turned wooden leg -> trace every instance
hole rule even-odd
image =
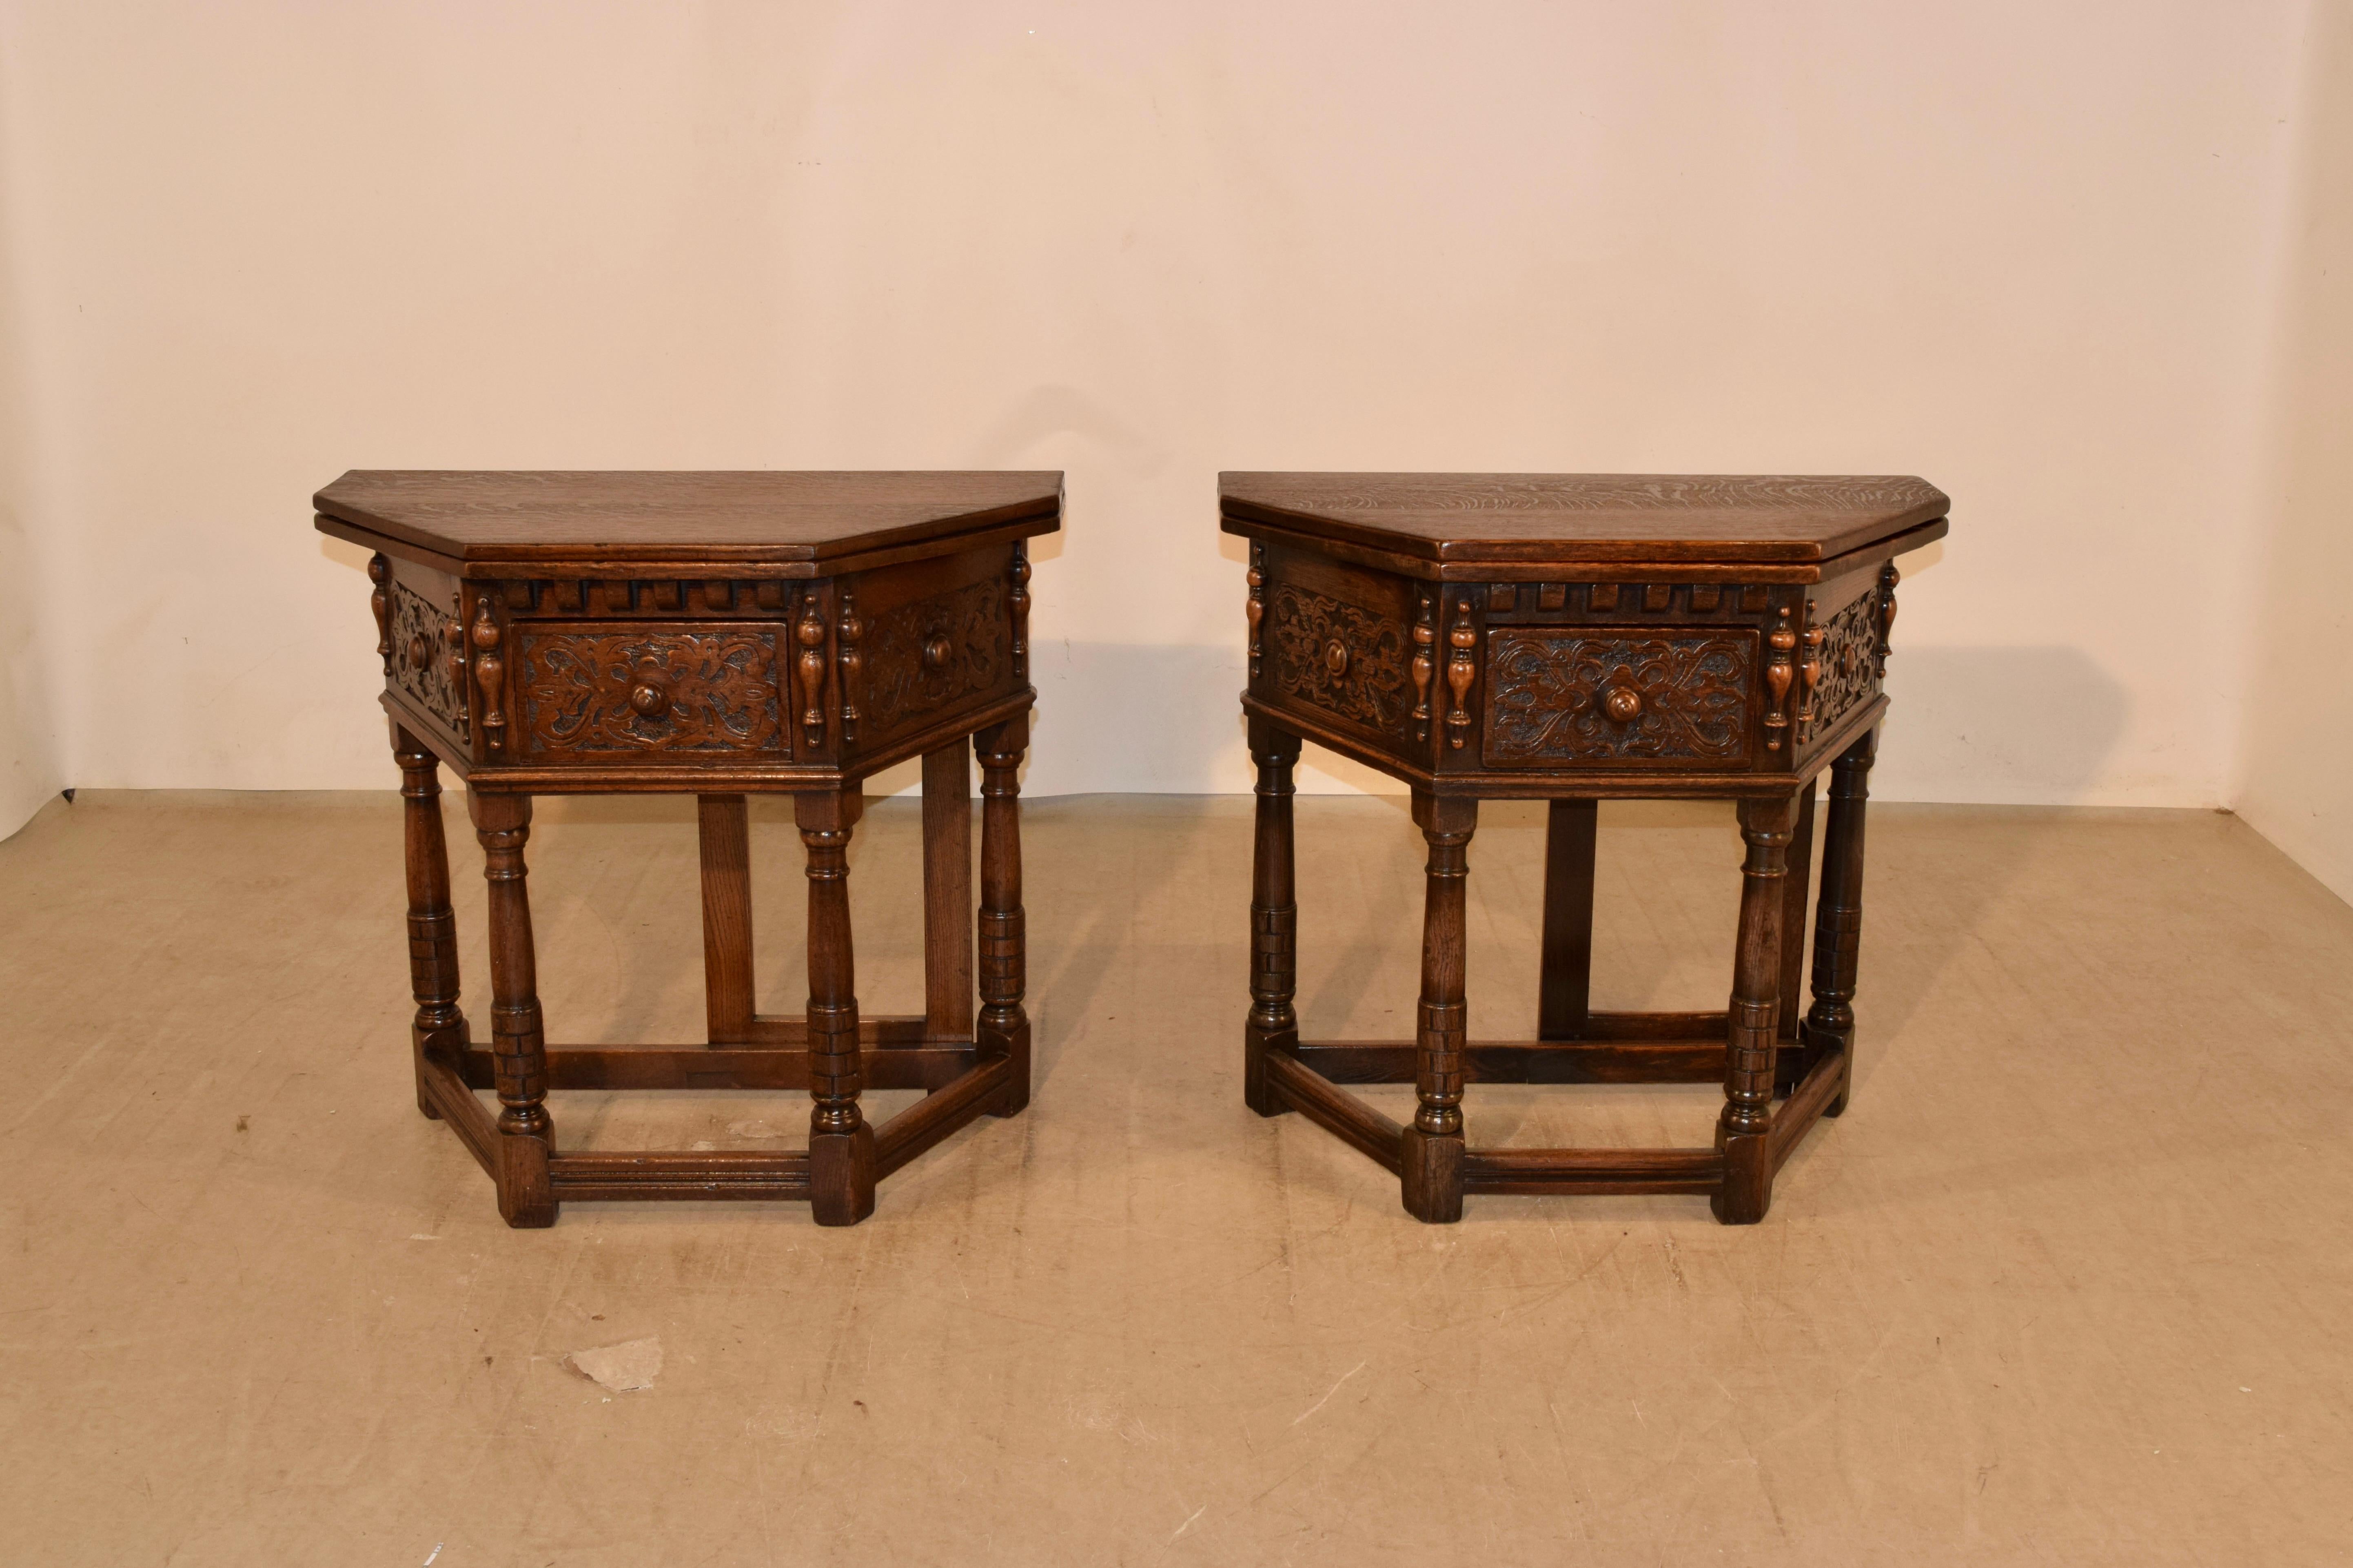
[[[1759,1222],[1769,1206],[1772,1173],[1768,1141],[1778,1035],[1778,1005],[1788,852],[1799,807],[1794,794],[1774,799],[1740,801],[1737,813],[1746,847],[1733,990],[1729,1005],[1725,1100],[1715,1139],[1725,1163],[1724,1184],[1712,1199],[1714,1213],[1725,1224]]]
[[[1812,979],[1814,999],[1803,1030],[1809,1065],[1835,1050],[1846,1058],[1840,1087],[1823,1114],[1837,1117],[1846,1107],[1852,1080],[1855,1021],[1851,1004],[1857,986],[1868,775],[1875,758],[1876,729],[1859,738],[1833,764],[1824,848],[1822,883],[1816,920]]]
[[[467,1043],[467,1023],[459,1006],[459,975],[447,848],[440,806],[441,791],[437,757],[404,728],[393,726],[394,753],[403,774],[406,876],[410,971],[416,1009],[412,1036],[418,1109],[428,1119],[440,1120],[426,1089],[424,1068],[428,1051],[448,1052],[453,1061]]]
[[[713,1045],[750,1043],[754,1036],[754,992],[747,805],[744,795],[699,795],[698,805],[702,910],[705,948],[708,1040]]]
[[[1269,1046],[1295,1045],[1298,1033],[1295,1011],[1297,911],[1294,872],[1293,769],[1303,746],[1300,739],[1253,715],[1248,721],[1249,746],[1257,769],[1252,899],[1251,1009],[1245,1027],[1244,1100],[1250,1109],[1269,1118],[1292,1109],[1266,1082],[1265,1059]]]
[[[1801,1040],[1806,920],[1816,813],[1816,782],[1809,779],[1798,791],[1798,809],[1787,858],[1788,872],[1785,878],[1777,1034],[1778,1041],[1794,1045]],[[1777,1047],[1776,1095],[1787,1095],[1802,1079],[1811,1058],[1797,1050],[1783,1051]]]
[[[848,879],[847,850],[853,827],[863,812],[860,787],[795,795],[796,821],[807,849],[808,978],[807,1047],[813,1105],[808,1151],[813,1218],[821,1226],[851,1226],[873,1210],[876,1175],[872,1129],[864,1121],[859,1102],[862,1076]]]
[[[975,1029],[975,919],[972,879],[970,742],[963,737],[923,756],[922,802],[923,849],[926,1035],[934,1039],[969,1040]]]
[[[1583,1038],[1588,1021],[1598,802],[1591,800],[1557,799],[1549,803],[1542,933],[1538,1039],[1567,1041]]]
[[[1029,1105],[1031,1081],[1031,1028],[1022,1005],[1026,987],[1026,918],[1023,904],[1018,769],[1027,747],[1029,719],[1026,713],[979,731],[974,741],[981,767],[983,803],[980,908],[978,917],[980,1010],[975,1037],[979,1054],[1010,1061],[1008,1088],[991,1113],[1002,1117],[1018,1113]]]
[[[533,803],[529,795],[484,794],[469,789],[470,810],[485,858],[488,889],[494,1073],[500,1103],[498,1192],[501,1215],[515,1228],[553,1226],[558,1211],[549,1185],[548,1163],[553,1142],[553,1122],[544,1106],[548,1078],[524,862]]]
[[[1412,812],[1428,845],[1421,984],[1417,1028],[1417,1115],[1403,1135],[1401,1196],[1406,1211],[1427,1223],[1452,1223],[1461,1216],[1464,1143],[1461,1104],[1466,1030],[1465,981],[1467,847],[1476,826],[1477,801],[1414,792]]]

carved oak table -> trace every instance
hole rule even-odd
[[[1248,732],[1258,773],[1250,1014],[1245,1032],[1245,1100],[1262,1116],[1297,1110],[1399,1174],[1404,1207],[1425,1222],[1458,1220],[1464,1193],[1704,1193],[1726,1224],[1762,1219],[1776,1170],[1817,1118],[1842,1111],[1851,1080],[1867,773],[1874,759],[1898,556],[1944,535],[1948,498],[1919,479],[1235,473],[1220,476],[1222,528],[1250,540]],[[1420,997],[1413,1043],[1302,1042],[1296,1022],[1292,773],[1303,737],[1406,782],[1428,849]],[[1735,799],[1746,850],[1732,993],[1726,1012],[1613,1014],[1588,1007],[1596,801],[1611,797]],[[1481,797],[1549,800],[1539,1036],[1533,1043],[1467,1043],[1464,983],[1466,854]],[[1523,1150],[1468,1148],[1461,1108],[1465,1083],[1720,1080],[1726,1095],[1710,1148]],[[1810,1013],[1797,1012],[1816,782],[1831,772]],[[1402,1128],[1339,1086],[1409,1081],[1418,1089],[1414,1123]]]
[[[1060,473],[563,473],[351,472],[315,496],[319,530],[372,550],[373,606],[396,756],[404,776],[414,1061],[419,1110],[448,1123],[496,1182],[501,1213],[514,1226],[551,1226],[564,1199],[807,1198],[819,1225],[851,1225],[872,1211],[876,1182],[982,1113],[1008,1116],[1027,1106],[1030,1079],[1017,783],[1034,695],[1027,674],[1027,538],[1060,528]],[[543,1043],[523,857],[535,794],[694,793],[699,798],[708,1045],[551,1047]],[[846,854],[869,773],[922,756],[926,1006],[923,1016],[860,1018],[855,994]],[[807,1089],[814,1100],[807,1152],[611,1152],[559,1150],[545,1099],[549,1089]],[[805,1020],[754,1012],[745,795],[789,793],[807,854],[809,997]],[[479,1047],[462,1014],[438,769],[463,778],[489,879],[491,1049]],[[984,795],[976,1018],[967,753],[977,744]],[[878,1129],[862,1118],[864,1086],[924,1089],[927,1097]],[[495,1119],[473,1091],[496,1089]]]

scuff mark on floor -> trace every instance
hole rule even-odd
[[[1292,1425],[1296,1426],[1321,1409],[1347,1380],[1365,1368],[1368,1362],[1360,1362],[1356,1366],[1342,1375],[1322,1398],[1294,1419]]]
[[[564,1358],[563,1365],[615,1394],[649,1389],[663,1368],[663,1351],[658,1335],[612,1345],[572,1352]]]

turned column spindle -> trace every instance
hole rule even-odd
[[[809,997],[807,1014],[812,1100],[811,1131],[821,1133],[850,1132],[862,1124],[859,1101],[862,1089],[858,1008],[854,992],[854,956],[849,908],[847,851],[852,829],[844,823],[799,829],[807,855]]]
[[[1008,1087],[994,1113],[1003,1117],[1017,1113],[1029,1103],[1030,1082],[1030,1025],[1023,1006],[1026,985],[1026,919],[1023,899],[1018,802],[1018,769],[1028,745],[1028,714],[978,731],[974,742],[981,771],[982,818],[981,887],[977,923],[981,1005],[976,1036],[981,1054],[1010,1060]]]
[[[394,726],[394,753],[403,774],[404,829],[410,972],[416,1011],[412,1030],[419,1110],[431,1120],[441,1119],[426,1088],[425,1067],[427,1053],[438,1049],[455,1053],[466,1044],[465,1020],[459,1007],[459,973],[446,839],[440,808],[441,791],[437,757],[406,729]]]
[[[535,960],[524,855],[533,808],[530,795],[470,793],[470,809],[484,855],[488,890],[494,1074],[500,1104],[499,1196],[501,1214],[513,1227],[552,1226],[555,1216],[547,1165],[553,1144],[553,1122],[544,1106],[548,1079],[543,1021],[536,990]]]
[[[1852,1006],[1858,976],[1868,775],[1875,759],[1876,729],[1861,735],[1832,764],[1822,864],[1822,884],[1817,910],[1812,973],[1813,1002],[1803,1026],[1809,1067],[1832,1049],[1847,1058],[1838,1091],[1823,1112],[1835,1117],[1845,1109],[1852,1080],[1855,1018]]]
[[[848,879],[847,849],[863,805],[858,784],[844,789],[795,795],[796,821],[807,852],[808,1002],[806,1012],[812,1108],[809,1143],[812,1214],[818,1225],[852,1225],[872,1212],[876,1174],[872,1128],[864,1121],[859,1101],[863,1085]]]
[[[1249,747],[1257,770],[1251,917],[1252,946],[1250,987],[1252,1005],[1245,1029],[1244,1096],[1246,1105],[1263,1117],[1281,1114],[1292,1108],[1266,1081],[1265,1058],[1269,1047],[1296,1043],[1296,932],[1298,918],[1294,877],[1293,772],[1303,741],[1254,716],[1248,721]]]
[[[1805,1051],[1796,1048],[1801,1041],[1807,928],[1813,849],[1817,831],[1816,781],[1809,779],[1799,784],[1791,841],[1786,855],[1781,938],[1781,960],[1778,984],[1776,1095],[1788,1095],[1800,1081],[1809,1064]]]
[[[1460,1219],[1463,1187],[1463,1056],[1467,1029],[1465,986],[1467,848],[1476,826],[1477,803],[1474,799],[1436,796],[1418,790],[1413,796],[1413,818],[1423,833],[1428,848],[1420,996],[1417,1015],[1416,1079],[1418,1107],[1413,1124],[1406,1130],[1402,1153],[1402,1198],[1408,1212],[1427,1222],[1448,1223]]]
[[[1771,1171],[1768,1140],[1778,1037],[1778,992],[1788,856],[1798,808],[1795,794],[1774,798],[1740,801],[1737,813],[1746,847],[1734,984],[1729,1003],[1725,1098],[1715,1141],[1725,1158],[1724,1184],[1712,1200],[1717,1217],[1726,1223],[1755,1223],[1769,1206]]]
[[[390,677],[393,671],[394,648],[391,642],[389,586],[392,580],[392,572],[389,559],[380,552],[372,555],[367,566],[367,573],[372,582],[371,606],[378,632],[377,652],[385,676]]]

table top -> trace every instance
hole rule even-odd
[[[342,476],[313,497],[324,529],[330,520],[468,563],[533,563],[593,555],[604,561],[667,560],[688,553],[749,562],[810,562],[938,541],[1028,520],[1038,523],[1021,531],[1046,532],[1059,525],[1062,475],[1056,471],[505,471],[353,470]]]
[[[1950,505],[1947,495],[1917,477],[1229,472],[1219,475],[1220,510],[1230,522],[1274,523],[1288,531],[1440,562],[1629,562],[1816,563],[1944,518]]]

